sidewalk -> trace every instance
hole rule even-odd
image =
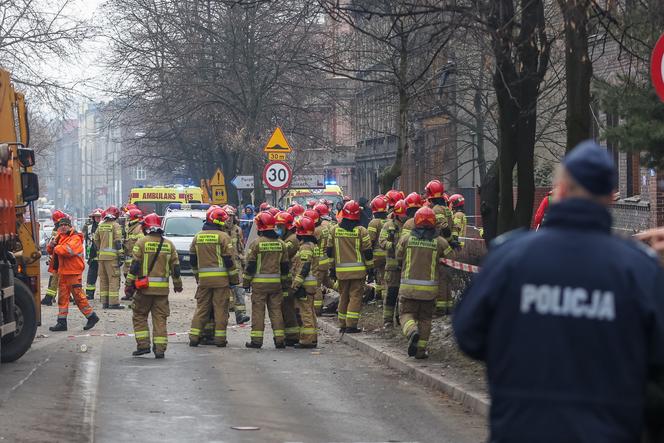
[[[425,385],[445,393],[471,411],[485,417],[489,414],[489,398],[486,391],[470,384],[451,377],[446,373],[449,366],[443,363],[427,360],[421,361],[408,358],[405,353],[405,348],[396,348],[391,340],[375,334],[363,333],[359,334],[344,334],[341,341],[355,348],[388,366],[412,378]],[[340,337],[335,317],[319,317],[318,324],[323,331],[335,337]]]

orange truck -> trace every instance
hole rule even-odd
[[[40,269],[39,228],[35,202],[39,197],[38,176],[32,171],[35,161],[34,151],[29,148],[29,130],[25,100],[23,94],[16,92],[7,71],[0,69],[0,307],[0,361],[4,363],[17,360],[29,349],[34,339],[40,320]]]

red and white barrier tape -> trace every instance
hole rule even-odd
[[[70,335],[66,337],[69,339],[88,337],[133,337],[136,335],[134,333],[122,332],[116,333],[89,333],[77,335]],[[189,332],[170,332],[166,334],[169,336],[178,336],[189,335]],[[243,325],[229,325],[228,328],[229,329],[245,328],[251,325],[241,324]]]
[[[453,260],[444,258],[440,261],[447,266],[452,268],[466,272],[473,273],[480,273],[480,267],[473,265]]]

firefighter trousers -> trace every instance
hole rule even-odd
[[[384,261],[381,266],[381,263],[376,263],[374,268],[375,272],[375,300],[383,300],[385,289],[386,288],[385,283],[385,274]]]
[[[285,330],[285,340],[297,342],[299,338],[300,331],[296,314],[296,304],[294,296],[284,296],[281,307]]]
[[[100,294],[102,303],[105,304],[115,305],[119,304],[120,271],[120,269],[116,259],[108,260],[98,261],[99,273]]]
[[[231,299],[231,311],[239,312],[244,314],[246,311],[246,302],[244,293],[244,289],[240,286],[232,286]]]
[[[407,337],[416,330],[419,334],[419,339],[417,343],[417,354],[424,354],[430,336],[432,324],[432,319],[435,309],[435,300],[417,300],[400,297],[399,302],[399,311],[403,334]]]
[[[338,280],[339,292],[338,318],[340,326],[350,328],[357,327],[360,315],[365,285],[365,278],[359,279]]]
[[[198,286],[195,297],[197,305],[192,321],[189,336],[191,342],[198,343],[203,329],[210,317],[210,311],[213,310],[214,314],[214,343],[220,345],[227,343],[228,310],[231,291],[229,287],[202,288]]]
[[[59,284],[59,275],[56,273],[54,273],[49,276],[48,287],[46,291],[46,296],[53,297],[51,298],[56,298],[58,294]]]
[[[393,323],[396,311],[396,307],[398,300],[398,295],[401,275],[399,270],[385,270],[384,279],[386,290],[384,291],[383,308],[383,321],[386,323]]]
[[[323,293],[323,287],[332,288],[332,283],[329,277],[329,270],[318,270],[316,275],[318,287],[314,295],[314,307],[316,315],[320,316],[322,312],[323,302],[324,298]]]
[[[449,268],[442,266],[439,272],[439,280],[438,293],[435,302],[435,310],[437,314],[448,314],[453,307],[453,303],[451,295],[450,281],[451,277],[451,271]]]
[[[82,275],[60,275],[58,281],[59,286],[58,287],[59,292],[58,299],[58,320],[67,318],[70,302],[70,294],[73,298],[75,303],[83,315],[87,318],[94,312],[85,295],[82,288]]]
[[[90,260],[88,264],[88,268],[86,276],[86,288],[85,286],[86,294],[91,298],[93,298],[95,293],[96,288],[96,284],[98,276],[99,265],[97,259],[95,258]]]
[[[285,336],[284,326],[281,306],[284,298],[281,289],[273,290],[262,290],[254,288],[251,295],[252,307],[252,329],[250,334],[252,343],[259,344],[263,343],[265,324],[265,315],[266,307],[271,322],[275,344],[283,344]]]
[[[297,317],[299,328],[299,340],[301,344],[317,344],[317,319],[313,304],[314,302],[314,293],[310,293],[306,298],[295,299],[295,305],[297,313]]]
[[[138,349],[149,349],[150,345],[150,334],[148,326],[148,314],[152,315],[152,327],[153,344],[156,352],[162,353],[166,351],[168,339],[167,332],[167,319],[170,314],[170,309],[167,295],[153,295],[143,294],[139,289],[134,296],[133,305],[133,326]]]

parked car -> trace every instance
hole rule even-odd
[[[179,258],[182,272],[188,274],[192,273],[189,257],[189,249],[195,234],[201,230],[206,218],[206,211],[209,205],[203,204],[192,204],[190,205],[180,204],[169,206],[162,220],[162,226],[164,230],[164,237],[172,241],[176,248]]]

